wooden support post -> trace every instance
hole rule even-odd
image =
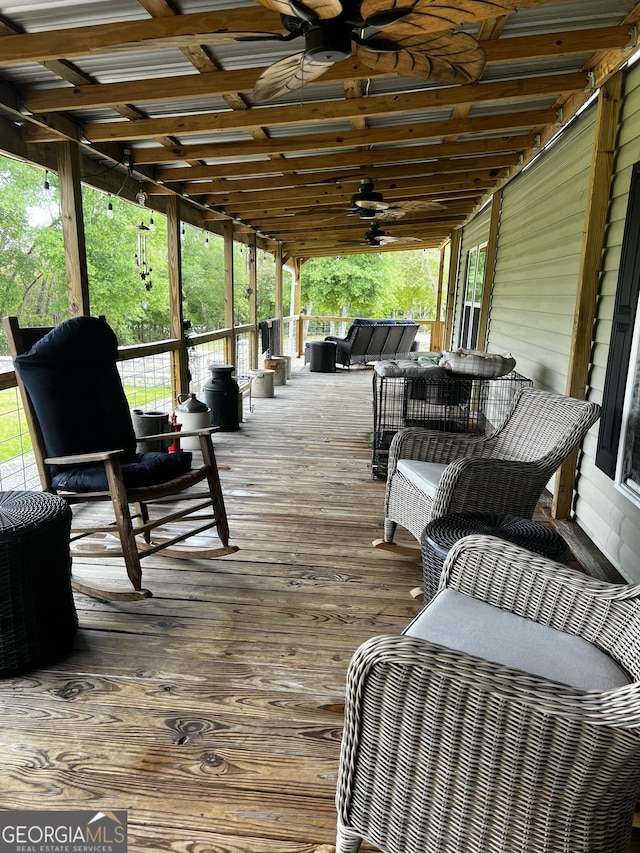
[[[299,258],[294,258],[292,261],[295,279],[295,289],[294,304],[292,308],[293,313],[296,317],[300,317],[301,303],[301,262]],[[296,337],[296,353],[299,358],[303,353],[303,338],[301,334],[303,327],[299,322],[295,325]]]
[[[283,261],[282,244],[278,243],[275,253],[275,316],[281,323],[284,315],[283,308]]]
[[[223,223],[224,253],[224,311],[225,327],[231,330],[230,336],[225,340],[225,359],[228,364],[235,365],[236,353],[235,348],[234,291],[233,224],[232,220],[227,220]]]
[[[599,94],[594,143],[579,272],[566,386],[566,395],[585,399],[591,354],[599,288],[600,274],[604,244],[622,92],[622,72],[620,71],[602,85]],[[560,520],[568,518],[571,510],[579,449],[575,450],[556,473],[551,513],[553,518]]]
[[[58,172],[65,258],[69,307],[70,317],[90,314],[90,305],[81,184],[78,146],[69,140],[57,143]]]
[[[442,349],[443,337],[442,306],[442,302],[444,275],[446,252],[446,245],[440,246],[440,254],[438,276],[435,313],[435,321],[432,327],[430,342],[430,347],[431,351],[438,351]]]
[[[258,344],[257,311],[257,293],[258,285],[256,236],[254,232],[253,238],[253,242],[248,245],[249,259],[249,322],[252,327],[252,332],[250,338],[249,368],[257,368],[258,364]]]
[[[451,236],[450,249],[449,270],[444,332],[442,343],[442,349],[450,348],[453,332],[454,312],[460,261],[460,255],[462,240],[462,229],[455,229]]]
[[[169,285],[170,329],[171,337],[182,342],[179,349],[171,352],[171,368],[172,396],[176,400],[179,395],[189,393],[189,383],[188,356],[184,331],[183,299],[181,265],[181,253],[179,200],[177,196],[168,196],[166,210],[167,222],[168,271]]]
[[[500,188],[492,197],[491,213],[487,248],[482,297],[478,327],[477,342],[478,349],[485,350],[488,343],[489,318],[495,275],[495,270],[503,192]]]

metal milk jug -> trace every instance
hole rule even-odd
[[[181,424],[182,432],[193,430],[206,428],[211,426],[211,418],[209,408],[192,393],[188,394],[182,394],[178,396],[178,405],[175,411],[177,423]],[[180,437],[180,445],[183,450],[200,450],[200,444],[199,438],[194,436]]]

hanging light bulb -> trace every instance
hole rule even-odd
[[[149,229],[150,231],[154,231],[155,229],[155,225],[154,221],[153,216],[151,216],[149,222]]]
[[[49,174],[48,170],[45,170],[45,175],[43,184],[43,188],[46,192],[50,190],[50,183],[48,179]]]
[[[205,237],[204,245],[207,250],[209,247],[209,239],[208,232],[205,236]]]
[[[113,206],[110,194],[108,197],[108,202],[106,210],[106,216],[111,219],[111,217],[112,219],[114,214],[113,210]]]

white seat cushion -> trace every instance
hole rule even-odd
[[[397,464],[397,469],[408,480],[427,496],[434,498],[443,472],[447,465],[439,463],[424,462],[420,461],[405,459],[400,459]]]
[[[631,683],[632,679],[611,657],[581,637],[569,634],[493,606],[470,596],[450,589],[440,591],[412,622],[403,633],[407,635],[461,651],[482,659],[491,661],[585,691],[606,691]]]

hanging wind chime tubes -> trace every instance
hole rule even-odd
[[[152,268],[148,266],[147,257],[147,235],[150,231],[149,227],[145,225],[144,221],[137,226],[137,250],[135,256],[135,262],[136,268],[141,279],[144,284],[147,291],[152,290],[152,281],[150,277],[152,272]]]

